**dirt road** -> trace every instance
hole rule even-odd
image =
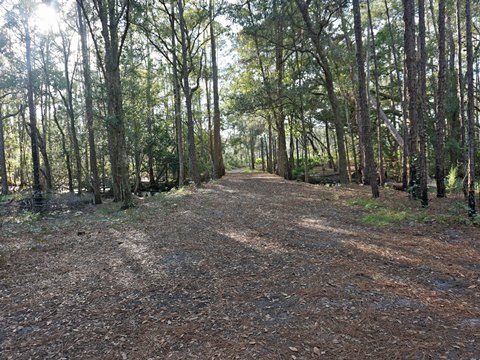
[[[236,173],[198,189],[140,201],[136,209],[118,215],[101,208],[94,212],[40,220],[29,229],[5,227],[0,244],[0,359],[27,359],[365,359],[461,359],[480,358],[480,240],[474,229],[448,229],[431,224],[405,221],[396,225],[378,228],[365,226],[361,221],[365,209],[351,204],[351,199],[368,195],[366,188],[330,188],[286,181],[272,175]]]

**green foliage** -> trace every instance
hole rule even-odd
[[[35,222],[41,219],[41,213],[29,211],[30,210],[23,210],[14,217],[13,221],[18,224],[31,223]]]
[[[367,209],[377,209],[382,207],[382,205],[380,205],[376,199],[370,198],[358,198],[351,201],[351,205],[358,205],[363,207]]]
[[[352,205],[360,206],[368,210],[369,213],[361,217],[361,221],[363,224],[368,225],[380,227],[392,225],[406,220],[412,218],[412,214],[411,214],[405,210],[400,210],[387,208],[380,204],[377,199],[361,197],[354,199],[349,202]]]
[[[230,170],[238,168],[242,168],[246,165],[237,157],[233,157],[229,156],[224,160],[226,160],[226,164],[225,165],[227,170]]]
[[[296,179],[301,178],[304,174],[304,166],[299,166],[292,169],[292,175],[294,179]]]
[[[308,158],[308,164],[309,168],[312,168],[319,165],[326,164],[328,163],[328,157],[326,153],[321,154],[323,155],[315,155]]]
[[[455,167],[451,167],[447,176],[446,187],[448,192],[452,192],[456,193],[462,190],[462,182],[458,177],[458,166],[453,166]]]
[[[111,127],[115,128],[115,127],[119,126],[120,122],[120,121],[119,117],[115,115],[110,115],[112,116],[106,116],[104,120],[105,124],[107,127]]]
[[[474,214],[470,219],[471,223],[476,226],[480,226],[480,214],[476,213],[478,214]]]
[[[447,223],[454,224],[469,225],[480,226],[480,214],[475,214],[472,216],[465,216],[470,213],[470,209],[466,202],[460,201],[456,201],[452,203],[452,204],[449,210],[449,214],[445,214],[442,220]]]
[[[126,210],[131,209],[135,207],[136,207],[136,203],[135,202],[133,199],[131,199],[128,201],[123,203],[122,207],[121,205],[121,210]]]
[[[363,224],[381,227],[395,224],[406,220],[410,217],[407,211],[400,211],[389,209],[381,208],[375,212],[371,214],[365,215],[361,220]]]
[[[9,195],[0,194],[0,203],[5,202],[17,201],[22,199],[23,197],[23,195],[18,193],[16,194],[7,194]]]

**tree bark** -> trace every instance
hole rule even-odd
[[[468,127],[467,120],[465,116],[465,98],[464,93],[465,85],[463,73],[462,46],[462,27],[461,25],[462,21],[461,0],[457,0],[456,3],[457,27],[458,54],[458,83],[459,89],[458,91],[460,99],[460,128],[463,129],[461,136],[461,144],[462,148],[467,148],[467,137]],[[468,193],[467,189],[468,187],[468,151],[463,151],[463,172],[466,176],[465,175],[464,188],[464,195],[467,200]]]
[[[185,184],[185,165],[183,143],[183,131],[181,109],[180,82],[179,83],[178,61],[176,49],[176,40],[175,17],[175,7],[172,1],[171,8],[171,12],[172,14],[170,18],[172,49],[172,68],[174,87],[174,109],[177,143],[177,153],[179,169],[178,172],[178,186],[181,187]]]
[[[455,59],[456,51],[454,37],[454,31],[452,27],[450,17],[447,17],[447,27],[446,32],[448,35],[448,41],[449,55],[448,68],[446,82],[446,104],[450,104],[446,108],[446,116],[448,123],[448,127],[450,143],[449,154],[450,168],[457,167],[462,155],[459,151],[460,150],[462,129],[460,128],[459,113],[458,84],[458,79]]]
[[[130,0],[112,0],[108,1],[102,0],[93,0],[93,6],[101,24],[101,34],[104,44],[104,53],[99,52],[98,36],[87,17],[87,11],[83,0],[76,0],[81,7],[84,16],[87,22],[95,46],[98,62],[102,69],[105,81],[107,96],[107,111],[108,115],[106,119],[108,134],[109,149],[111,166],[114,201],[123,201],[122,209],[132,207],[132,196],[129,181],[129,166],[126,148],[124,116],[121,78],[120,71],[120,58],[124,43],[130,24]],[[121,37],[119,31],[120,24],[124,26]]]
[[[363,137],[365,149],[365,171],[366,177],[371,186],[372,194],[374,198],[379,197],[379,192],[375,167],[373,148],[371,141],[370,124],[370,120],[368,114],[368,107],[366,89],[365,70],[363,56],[363,47],[361,21],[359,0],[353,0],[354,23],[356,46],[356,56],[359,82],[358,83],[358,88],[360,104],[361,122],[362,123],[361,130]]]
[[[272,122],[271,118],[268,114],[267,116],[268,130],[268,142],[267,163],[267,172],[272,173],[274,172],[274,168],[273,149],[273,142],[272,135],[273,137],[272,130]]]
[[[416,55],[415,24],[415,0],[403,0],[404,12],[403,18],[405,27],[404,38],[405,59],[406,97],[408,101],[408,115],[410,126],[409,156],[410,168],[409,184],[413,197],[419,197],[418,190],[419,185],[418,176],[418,161],[417,157],[419,153],[418,133],[417,98],[417,78]]]
[[[384,164],[383,147],[382,143],[383,139],[381,131],[380,101],[379,94],[379,79],[377,57],[376,52],[375,37],[373,29],[373,25],[370,7],[370,0],[367,0],[367,9],[370,34],[372,55],[374,64],[374,71],[375,93],[376,107],[375,107],[377,119],[377,131],[378,153],[379,175],[379,182],[383,187],[384,181]],[[371,96],[368,97],[371,98]]]
[[[194,124],[192,106],[192,94],[189,80],[188,61],[188,53],[186,35],[183,0],[178,0],[177,4],[179,12],[179,17],[181,38],[182,58],[182,69],[183,87],[187,116],[187,138],[189,159],[190,171],[193,180],[195,184],[200,185],[201,181],[197,161],[195,145]]]
[[[251,170],[255,170],[255,139],[256,141],[255,136],[253,130],[251,130],[250,133],[249,147],[250,155],[250,166]]]
[[[4,127],[3,123],[4,117],[2,113],[2,108],[0,104],[0,174],[2,181],[1,187],[2,189],[2,195],[7,195],[9,192],[7,174],[6,163],[5,150],[4,131]]]
[[[148,115],[147,120],[147,129],[149,133],[149,138],[146,150],[148,159],[148,165],[149,183],[151,188],[155,187],[154,163],[153,140],[153,134],[154,114],[153,110],[152,89],[152,61],[150,53],[150,48],[148,45],[147,50],[147,86],[146,91],[147,111]]]
[[[29,19],[26,17],[25,22],[26,32],[25,36],[26,56],[27,78],[27,98],[29,110],[29,121],[31,144],[33,171],[33,184],[32,188],[33,192],[32,210],[38,212],[42,210],[43,204],[43,198],[40,180],[40,163],[38,145],[37,123],[34,99],[34,88],[33,90],[34,81],[32,68],[31,49],[31,39],[30,34]]]
[[[469,215],[472,216],[476,213],[475,186],[475,145],[474,128],[475,124],[474,113],[474,93],[473,56],[472,33],[471,3],[470,0],[465,0],[466,47],[467,53],[467,71],[466,75],[467,87],[467,132],[468,130],[467,136],[468,168],[468,187],[467,196],[469,211]]]
[[[62,41],[62,45],[64,72],[66,87],[66,97],[62,96],[66,108],[69,121],[70,136],[74,154],[77,186],[77,193],[79,196],[82,192],[82,170],[80,150],[78,141],[73,103],[73,94],[72,83],[70,77],[69,65],[70,49],[70,45],[67,40],[65,34],[61,33]]]
[[[309,182],[308,156],[308,146],[307,133],[305,119],[304,104],[302,84],[303,84],[303,73],[301,70],[300,61],[298,51],[295,54],[295,63],[297,68],[299,84],[299,112],[301,124],[301,131],[303,147],[303,156],[304,178],[304,182]]]
[[[70,193],[74,193],[73,181],[72,174],[70,154],[67,148],[67,143],[65,134],[61,125],[58,118],[56,109],[55,98],[51,92],[50,96],[52,100],[53,109],[53,119],[60,133],[61,137],[61,144],[63,153],[65,157],[66,165],[67,169],[68,187]]]
[[[283,102],[283,94],[284,70],[285,66],[283,56],[283,45],[284,39],[283,37],[284,25],[277,0],[273,2],[273,15],[276,23],[275,32],[275,68],[277,77],[276,80],[276,104],[279,108],[274,112],[278,138],[277,147],[277,174],[286,179],[291,179],[291,170],[289,164],[286,144],[285,121],[285,116]]]
[[[445,0],[439,0],[438,21],[438,70],[437,93],[437,112],[436,127],[435,174],[437,185],[437,197],[441,198],[445,197],[445,187],[444,154],[445,130],[445,102],[446,80],[446,61],[445,38]]]
[[[407,123],[408,111],[406,101],[404,94],[400,72],[400,67],[398,59],[399,57],[396,48],[394,44],[394,36],[390,18],[389,10],[389,6],[386,0],[384,2],[390,39],[390,51],[393,57],[394,62],[396,79],[398,94],[400,101],[402,110],[403,134],[403,142],[404,144],[402,154],[402,179],[403,189],[406,190],[408,185],[408,169],[409,147],[409,143],[407,127]]]
[[[23,111],[23,105],[15,112],[11,113],[3,114],[2,109],[2,104],[0,104],[0,174],[2,185],[1,183],[2,194],[6,196],[9,192],[8,184],[8,180],[6,164],[5,146],[4,129],[4,125],[3,121],[11,117],[16,116]]]
[[[207,111],[208,129],[209,156],[209,160],[211,161],[211,165],[212,177],[215,178],[214,163],[214,147],[212,119],[211,102],[211,92],[210,88],[209,77],[205,75],[205,87],[206,107]],[[205,56],[205,69],[208,66],[207,61],[207,56]]]
[[[419,62],[418,71],[419,85],[418,87],[420,92],[418,98],[418,121],[419,155],[418,167],[419,173],[419,181],[420,185],[419,194],[423,208],[428,206],[428,195],[427,172],[426,147],[427,144],[425,118],[426,110],[425,106],[426,100],[426,65],[427,61],[425,35],[425,5],[424,0],[418,0],[419,33]]]
[[[223,162],[221,140],[220,132],[221,128],[220,110],[219,101],[218,74],[218,70],[216,48],[216,37],[214,29],[213,13],[214,7],[214,1],[210,0],[209,3],[210,28],[211,44],[212,81],[213,85],[213,105],[214,109],[213,118],[213,172],[214,178],[221,178],[225,173],[225,168]]]

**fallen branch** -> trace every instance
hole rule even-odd
[[[388,118],[382,109],[380,107],[379,112],[379,114],[381,119],[385,124],[396,141],[400,146],[402,148],[404,148],[404,142],[403,138],[399,132]],[[376,109],[376,102],[374,98],[370,96],[370,104],[372,108]]]

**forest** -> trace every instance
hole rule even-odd
[[[378,186],[392,185],[428,207],[429,196],[444,197],[451,191],[463,192],[470,216],[475,215],[475,178],[479,171],[475,163],[479,135],[478,96],[479,70],[478,3],[467,1],[326,1],[306,0],[284,1],[131,1],[1,1],[0,162],[3,201],[10,199],[7,194],[24,193],[34,210],[40,210],[50,194],[89,193],[97,204],[106,196],[128,208],[133,204],[132,195],[142,190],[159,190],[221,178],[228,169],[248,166],[299,181],[342,184],[355,182],[371,186],[373,197],[379,196]]]
[[[480,1],[463,0],[0,0],[0,358],[10,359],[392,359],[477,359],[480,351],[480,217],[478,213],[480,164]]]

